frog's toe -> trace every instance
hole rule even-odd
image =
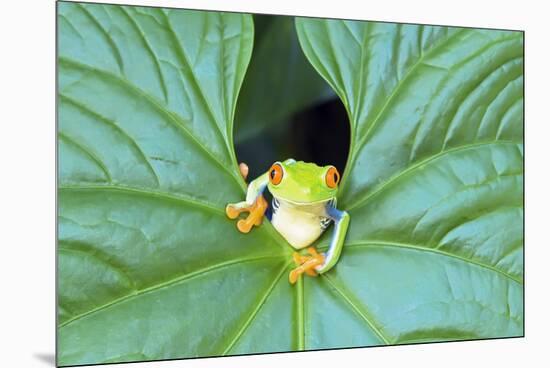
[[[226,214],[228,218],[232,219],[236,219],[239,215],[241,211],[240,211],[233,206],[232,204],[228,204],[225,209]]]
[[[242,219],[237,222],[237,227],[240,232],[245,234],[249,232],[252,228],[254,224],[254,223],[247,218],[248,219]]]
[[[297,252],[293,252],[293,255],[292,255],[294,263],[298,266],[302,265],[304,263],[308,260],[309,257],[305,256],[303,256]]]
[[[261,225],[263,218],[268,206],[268,204],[264,197],[261,194],[256,200],[250,209],[250,212],[249,217],[253,223],[253,224],[257,226]]]
[[[307,251],[312,257],[317,258],[322,257],[317,251],[315,247],[310,246],[310,247],[307,248]]]
[[[291,284],[295,284],[297,281],[301,273],[296,269],[293,269],[289,274],[289,281]]]
[[[253,226],[260,226],[262,223],[264,214],[268,206],[267,201],[260,195],[252,205],[249,205],[245,202],[240,202],[236,204],[228,204],[225,210],[227,217],[231,219],[236,219],[240,214],[244,212],[248,212],[248,216],[246,218],[242,219],[237,222],[237,229],[243,233],[248,233]]]
[[[290,271],[289,276],[289,281],[291,284],[295,284],[302,273],[305,273],[310,276],[314,277],[318,275],[315,271],[311,269],[307,269],[303,270],[298,267]]]

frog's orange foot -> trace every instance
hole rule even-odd
[[[251,230],[253,226],[257,226],[261,225],[265,212],[268,206],[267,202],[261,194],[252,205],[247,207],[239,208],[229,203],[226,207],[226,215],[231,219],[235,219],[243,212],[247,212],[249,213],[247,217],[239,220],[237,223],[237,227],[241,233],[247,233]]]
[[[297,267],[292,270],[289,275],[289,282],[292,284],[296,283],[301,274],[304,273],[310,276],[314,277],[318,275],[315,269],[317,266],[323,264],[325,260],[325,257],[317,252],[315,248],[309,247],[307,250],[310,255],[301,255],[295,251],[293,254],[293,259],[297,266]]]

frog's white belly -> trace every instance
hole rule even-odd
[[[271,222],[278,232],[296,249],[301,249],[313,243],[323,233],[324,229],[328,226],[326,214],[326,202],[309,205],[298,205],[290,203],[280,199],[275,199],[272,203],[273,213]]]

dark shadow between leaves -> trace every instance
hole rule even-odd
[[[238,162],[246,162],[250,168],[249,178],[251,180],[266,171],[273,162],[290,158],[315,163],[322,166],[330,164],[336,166],[342,176],[344,172],[350,145],[350,124],[345,108],[340,99],[335,98],[296,113],[291,116],[285,121],[270,129],[265,129],[250,139],[235,145]]]

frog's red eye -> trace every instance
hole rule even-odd
[[[283,171],[282,166],[278,163],[274,163],[276,164],[273,164],[269,171],[269,178],[270,182],[274,185],[278,185],[282,181],[283,175]]]
[[[325,178],[326,183],[328,187],[333,189],[336,188],[339,182],[340,178],[340,176],[336,168],[332,166],[333,167],[330,167],[326,173]]]

